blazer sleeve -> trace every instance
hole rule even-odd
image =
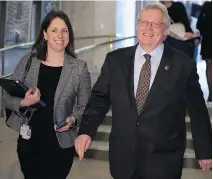
[[[191,127],[194,146],[196,157],[198,159],[211,159],[212,157],[212,134],[211,124],[206,105],[200,85],[198,79],[199,81],[199,76],[198,76],[196,67],[196,63],[194,62],[193,66],[189,75],[188,78],[186,86],[186,102],[191,122]]]
[[[5,107],[9,109],[18,114],[21,112],[19,108],[20,108],[20,103],[22,99],[17,97],[13,97],[10,95],[5,91],[4,90],[3,100]],[[26,74],[25,73],[25,67],[30,56],[30,54],[28,54],[24,56],[20,61],[16,67],[11,78],[11,79],[23,81]]]
[[[83,114],[82,121],[79,130],[79,135],[83,134],[87,134],[88,135],[92,138],[94,137],[100,124],[102,123],[106,115],[106,114],[109,110],[111,102],[110,101],[110,94],[109,85],[110,81],[109,76],[109,61],[110,57],[107,53],[106,59],[102,67],[100,76],[98,78],[92,90],[91,97]]]
[[[79,126],[81,122],[82,115],[87,104],[91,93],[91,80],[90,75],[88,71],[88,68],[86,62],[83,65],[82,72],[80,77],[80,81],[77,93],[77,107],[76,105],[77,110],[73,112],[71,116],[73,116],[75,119],[75,124],[74,126],[75,128]]]

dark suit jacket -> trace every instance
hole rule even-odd
[[[80,124],[79,134],[88,134],[93,138],[96,133],[98,126],[102,123],[111,104],[112,112],[112,128],[109,141],[109,155],[110,169],[112,176],[116,179],[129,179],[135,170],[138,169],[142,176],[149,175],[156,175],[160,179],[173,179],[174,176],[181,175],[182,164],[185,147],[185,140],[186,136],[185,127],[185,112],[187,106],[191,119],[192,134],[194,139],[194,145],[197,159],[206,159],[211,158],[211,126],[206,106],[200,86],[198,82],[198,76],[196,70],[196,65],[194,61],[184,54],[169,47],[165,47],[160,65],[146,101],[141,115],[137,115],[135,103],[133,77],[134,59],[136,46],[121,49],[108,53],[100,75],[96,83],[93,88],[90,100],[84,112],[81,125]],[[170,67],[167,71],[165,66]]]
[[[189,40],[185,41],[178,40],[170,36],[167,36],[167,37],[164,42],[164,44],[173,48],[184,53],[190,57],[190,58],[194,59],[194,52],[195,50],[194,39]]]

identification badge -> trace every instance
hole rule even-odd
[[[29,140],[31,137],[31,130],[28,125],[24,124],[21,126],[20,135],[21,135],[23,139]]]

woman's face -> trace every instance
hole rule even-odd
[[[63,19],[58,18],[54,18],[56,19],[53,19],[48,28],[46,32],[44,30],[44,38],[47,42],[48,46],[48,51],[52,50],[56,52],[60,52],[65,51],[65,49],[69,42],[69,32],[68,28],[66,24]]]

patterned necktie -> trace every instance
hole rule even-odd
[[[139,115],[141,111],[148,95],[150,83],[151,69],[151,62],[150,64],[151,55],[147,54],[144,55],[146,61],[142,67],[141,70],[139,78],[137,90],[136,95],[136,101],[137,111]]]

